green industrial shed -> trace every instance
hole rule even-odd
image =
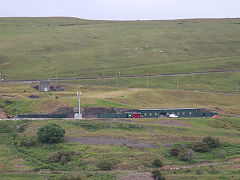
[[[214,113],[207,109],[203,109],[189,108],[175,108],[173,109],[139,109],[138,112],[142,114],[143,118],[154,118],[169,117],[170,114],[174,114],[178,116],[179,117],[211,117],[215,115],[217,115],[217,113]]]

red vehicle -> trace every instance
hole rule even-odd
[[[211,116],[214,117],[221,117],[218,115],[213,115],[215,116]]]
[[[131,118],[143,118],[142,114],[140,113],[133,113],[132,115],[131,113]]]

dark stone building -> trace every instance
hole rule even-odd
[[[39,83],[38,90],[42,92],[49,92],[50,90],[50,81],[40,81]]]

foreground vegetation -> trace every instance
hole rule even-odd
[[[240,126],[238,118],[222,118],[218,119],[196,118],[190,119],[178,119],[174,120],[166,119],[132,119],[130,122],[123,120],[116,122],[112,121],[90,120],[58,120],[36,121],[1,121],[0,126],[1,170],[1,177],[7,179],[30,179],[33,177],[40,179],[59,179],[68,176],[73,178],[80,177],[83,179],[114,179],[127,176],[126,171],[133,173],[150,173],[156,166],[156,159],[161,159],[163,166],[161,172],[168,180],[176,176],[189,179],[200,176],[204,179],[225,177],[239,179],[239,174],[238,168],[239,162],[215,165],[212,163],[231,162],[229,159],[239,158],[239,130]],[[211,148],[205,152],[199,152],[195,151],[193,158],[189,161],[182,161],[182,159],[171,155],[170,150],[175,147],[184,147],[188,149],[192,149],[194,142],[200,142],[206,134],[220,139],[220,144]],[[41,127],[50,123],[54,123],[59,125],[64,128],[66,132],[64,142],[55,144],[43,144],[38,140],[37,133]],[[201,167],[194,166],[196,163],[209,163]],[[179,170],[169,170],[171,166],[180,168]],[[218,124],[231,124],[231,126],[225,126],[219,127]],[[187,166],[193,167],[183,170],[181,167]],[[221,152],[224,152],[224,156],[220,156]],[[84,141],[84,137],[88,139],[88,141]],[[35,171],[39,172],[34,175]]]

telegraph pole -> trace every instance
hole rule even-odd
[[[149,88],[149,84],[148,73],[147,74],[147,88]]]
[[[57,85],[57,69],[56,71],[56,87]]]
[[[236,87],[237,95],[239,93],[238,84],[237,80],[236,82]]]
[[[81,91],[77,91],[78,98],[79,102],[78,113],[79,111],[78,116],[79,117],[77,118],[82,119],[82,116],[80,106],[80,101]]]
[[[177,75],[177,77],[177,90],[179,86],[178,77]]]
[[[117,77],[118,76],[116,72],[116,86],[118,86],[118,82]]]
[[[2,81],[2,73],[0,71],[0,84]]]

